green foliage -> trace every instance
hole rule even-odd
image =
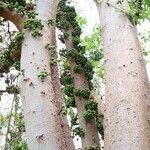
[[[3,52],[0,54],[0,72],[6,72],[8,71],[10,67],[14,66],[15,68],[19,70],[20,68],[20,64],[18,60],[19,59],[12,58],[11,56],[11,52],[14,51],[18,51],[16,52],[20,51],[22,43],[22,41],[24,38],[24,34],[21,32],[17,32],[12,39],[8,47],[8,49],[7,49]]]
[[[87,62],[85,66],[86,74],[88,80],[92,80],[93,78],[94,73],[92,64],[89,62]]]
[[[150,17],[150,4],[149,0],[144,0],[140,1],[134,0],[129,0],[130,10],[130,15],[129,19],[135,24],[141,23],[140,22],[145,20],[148,19],[149,21]]]
[[[83,54],[79,53],[76,53],[75,60],[78,66],[79,64],[82,65],[83,68],[85,66],[87,62],[87,58],[85,58]]]
[[[91,99],[90,98],[87,102],[86,100],[85,106],[85,110],[86,110],[83,115],[85,116],[83,117],[87,120],[90,120],[96,118],[97,114],[97,103],[95,102]]]
[[[63,53],[62,55],[68,58],[70,57],[75,60],[75,62],[78,64],[76,65],[81,65],[83,69],[84,66],[86,66],[87,60],[88,59],[84,57],[84,55],[80,52],[79,52],[75,49],[69,49],[71,50],[67,50],[67,53],[65,50],[60,52]]]
[[[55,51],[56,47],[55,46],[51,46],[48,42],[45,46],[46,49],[48,50]]]
[[[91,68],[90,70],[91,67],[90,66],[87,72],[86,70],[88,78],[93,80],[93,86],[90,82],[89,87],[91,84],[91,89],[95,88],[99,91],[101,90],[101,86],[99,85],[102,85],[103,80],[104,76],[104,67],[103,62],[104,64],[103,55],[102,46],[101,29],[97,26],[95,26],[93,30],[93,33],[89,36],[85,36],[80,44],[85,45],[86,53],[87,56],[89,56],[89,60],[88,60],[91,64],[93,67],[94,73]],[[93,77],[94,74],[94,79]]]
[[[33,10],[29,10],[31,11],[27,11],[27,14],[28,18],[32,19],[36,19],[35,18],[38,14]]]
[[[89,90],[85,90],[75,89],[73,83],[74,85],[74,80],[70,74],[66,70],[61,79],[64,86],[64,92],[67,98],[66,97],[65,103],[67,108],[75,107],[75,100],[74,95],[78,96],[82,96],[83,98],[88,99],[90,94],[90,90],[92,90],[92,81],[94,72],[93,71],[93,66],[98,80],[104,76],[104,70],[102,66],[103,65],[100,61],[102,60],[103,56],[101,45],[101,39],[99,31],[100,31],[98,27],[90,37],[85,37],[84,41],[81,43],[80,37],[81,33],[81,29],[80,26],[82,26],[87,22],[82,18],[77,16],[74,7],[65,4],[70,4],[65,0],[61,0],[59,4],[60,9],[57,15],[57,27],[64,33],[59,36],[59,38],[64,44],[66,39],[67,39],[69,35],[67,31],[70,29],[72,30],[72,40],[74,48],[66,52],[65,48],[61,53],[64,57],[74,59],[77,65],[74,68],[74,72],[78,74],[84,72],[88,81],[89,85]],[[28,19],[26,20],[24,25],[26,29],[31,30],[33,38],[34,37],[42,36],[42,32],[43,26],[40,20],[36,19],[37,13],[33,9],[33,7],[28,7],[25,0],[2,0],[5,2],[7,1],[10,9],[15,9],[19,15],[27,15]],[[145,19],[150,19],[150,5],[149,0],[143,0],[141,7],[137,6],[136,0],[130,0],[131,13],[127,14],[130,20],[135,24]],[[23,39],[23,33],[18,32],[15,38],[11,42],[9,47],[3,54],[0,58],[0,68],[2,63],[7,71],[12,65],[19,66],[19,61],[15,63],[10,57],[10,50],[14,49],[21,48],[21,44]],[[10,149],[19,150],[27,149],[26,143],[22,142],[21,136],[21,132],[25,129],[23,123],[21,122],[22,118],[16,115],[15,120],[16,127],[18,132],[12,130],[10,134],[12,138],[10,141],[11,147]],[[87,121],[91,119],[96,118],[97,123],[97,127],[99,131],[102,136],[102,140],[104,137],[104,131],[102,123],[97,113],[97,105],[93,100],[88,100],[85,104],[85,109],[84,116]],[[51,51],[51,57],[50,64],[54,65],[57,63],[55,58],[56,48],[48,44],[45,47],[46,49]],[[77,114],[74,114],[72,110],[69,114],[71,118],[71,125],[73,126],[78,125],[78,121]],[[78,127],[73,130],[75,135],[79,135],[80,137],[84,137],[84,132],[82,128]],[[47,78],[48,72],[43,71],[38,74],[38,78],[43,79]],[[96,150],[99,148],[96,146],[90,146],[85,150]],[[47,21],[49,26],[54,26],[55,22],[50,19]],[[12,87],[8,87],[7,90],[11,92],[8,93],[12,93],[15,91]],[[119,0],[117,4],[121,4],[123,0]],[[4,42],[1,36],[0,37],[0,42]],[[77,19],[80,23],[78,26]],[[84,56],[88,55],[89,59]],[[44,95],[44,91],[40,93]],[[66,113],[66,110],[63,111]]]
[[[87,23],[86,19],[82,17],[79,15],[77,15],[76,20],[81,28],[85,27],[83,26],[86,25]]]
[[[48,73],[46,71],[42,71],[37,75],[39,79],[40,78],[42,80],[46,79],[48,77]]]
[[[88,36],[87,36],[82,40],[82,44],[85,45],[87,55],[88,54],[90,58],[90,60],[98,62],[96,61],[98,61],[103,58],[102,45],[101,30],[99,26],[95,26],[93,30],[93,31],[92,35]]]
[[[66,32],[63,33],[64,39],[67,39],[69,36],[70,35]]]
[[[103,53],[99,51],[95,50],[90,52],[89,53],[90,59],[92,59],[94,61],[98,61],[102,59],[103,57]]]
[[[27,0],[29,1],[23,0],[0,0],[2,1],[6,3],[7,3],[9,9],[11,10],[15,9],[18,14],[20,15],[24,15],[28,12],[27,11],[33,10],[35,5],[33,2],[33,0]]]
[[[10,50],[15,49],[15,50],[20,49],[21,49],[22,41],[24,38],[24,33],[20,32],[17,32],[17,33],[14,39],[13,38],[9,46],[9,48]]]
[[[50,59],[50,65],[54,66],[57,65],[56,54],[56,47],[54,46],[49,46],[48,48],[50,51],[50,56],[51,54]]]
[[[25,8],[22,6],[18,6],[20,5],[16,6],[16,12],[20,14],[23,14],[24,15]]]
[[[99,150],[98,146],[96,145],[92,145],[94,146],[90,146],[83,149],[85,150]]]
[[[61,76],[61,79],[60,80],[62,85],[64,85],[64,94],[66,95],[65,100],[65,104],[66,108],[70,110],[72,107],[75,107],[75,100],[73,92],[74,86],[73,87],[74,82],[74,78],[70,75],[70,67],[66,64],[64,64],[63,67],[64,67],[64,71]],[[77,124],[75,123],[77,119],[76,116],[75,116],[73,111],[69,111],[69,113],[68,113],[71,118],[72,126],[75,125]]]
[[[26,0],[3,0],[1,1],[6,2],[13,5],[25,6],[26,4]]]
[[[60,56],[61,56],[65,58],[66,56],[66,49],[62,48],[62,50],[61,48],[59,52]]]
[[[66,6],[67,2],[68,1],[64,1],[62,0],[59,2],[58,9],[59,7],[56,20],[57,27],[61,30],[63,29],[67,31],[71,26],[71,24],[74,25],[74,18],[78,15],[76,15],[74,7],[67,5]],[[62,16],[64,17],[62,20]]]
[[[19,15],[24,15],[24,7],[20,5],[16,2],[15,4],[11,3],[7,4],[9,9],[12,10],[14,10],[14,8]]]
[[[67,85],[75,83],[74,82],[74,78],[69,74],[67,75],[63,74],[61,78],[61,82],[63,85]]]
[[[16,59],[14,63],[12,66],[13,68],[14,66],[16,70],[20,70],[20,60],[17,61]]]
[[[55,66],[57,64],[57,60],[53,58],[51,58],[50,65]]]
[[[34,29],[36,30],[32,31],[32,36],[35,37],[42,36],[42,34],[40,30],[38,29]]]
[[[87,100],[89,101],[86,101],[85,105],[85,109],[88,110],[88,109],[97,111],[97,103],[96,102],[92,100]]]
[[[68,111],[68,115],[70,116],[71,120],[71,128],[72,128],[77,125],[79,124],[78,121],[77,113],[76,115],[72,108],[69,108]]]
[[[63,115],[67,115],[67,108],[66,110],[65,106],[62,106],[61,112]]]
[[[19,94],[19,88],[18,87],[14,85],[11,85],[6,87],[6,91],[10,94],[15,94],[13,93]]]
[[[22,111],[20,107],[20,99],[18,95],[16,94],[14,94],[14,97],[11,110],[10,114],[6,117],[4,117],[8,119],[3,123],[2,129],[4,127],[5,129],[5,124],[7,124],[7,126],[6,141],[5,148],[3,149],[10,150],[28,150],[27,145],[23,140],[22,137],[23,133],[25,133],[25,127],[23,119]]]
[[[50,19],[47,21],[49,26],[53,26],[55,22],[53,21],[55,20]]]
[[[73,96],[74,86],[72,85],[67,85],[64,87],[64,91],[65,95],[70,96],[68,97],[73,97],[74,95]]]
[[[78,66],[77,64],[74,68],[74,72],[76,73],[80,73],[84,70],[83,69],[81,65],[80,63]]]
[[[100,134],[102,138],[103,141],[104,139],[104,129],[103,122],[96,119],[96,124],[98,131]]]
[[[65,100],[65,104],[67,108],[73,107],[77,107],[75,105],[75,98],[73,97],[69,97]]]
[[[85,136],[85,133],[83,129],[79,127],[75,127],[77,128],[73,129],[73,132],[76,137],[77,135],[82,138]]]
[[[5,116],[1,114],[0,115],[0,124],[1,122],[0,126],[0,130],[1,132],[2,128],[6,126],[6,121],[7,121],[9,116],[5,115]],[[1,133],[0,131],[0,136],[3,135],[2,131]]]
[[[42,26],[41,20],[37,19],[33,18],[35,19],[31,18],[28,18],[24,23],[24,28],[27,29],[31,30],[32,31],[32,35],[33,37],[42,36],[42,34],[41,30],[43,29],[43,24]]]
[[[27,144],[23,142],[21,138],[17,137],[14,137],[10,143],[12,150],[28,150]]]
[[[78,89],[74,86],[73,79],[70,74],[70,69],[65,70],[65,75],[64,73],[62,78],[61,76],[61,82],[64,86],[64,92],[67,97],[65,102],[67,109],[69,109],[73,107],[75,107],[75,97],[73,96],[79,96],[83,98],[84,99],[88,99],[90,95],[90,91],[93,87],[91,81],[93,77],[93,73],[94,75],[92,64],[88,62],[88,60],[85,56],[85,46],[82,46],[81,43],[80,37],[81,33],[81,29],[76,20],[77,15],[74,8],[68,4],[69,2],[65,0],[66,1],[61,0],[58,6],[58,12],[56,21],[57,27],[57,28],[61,30],[62,32],[59,36],[60,42],[65,43],[70,34],[70,31],[72,31],[71,36],[73,46],[72,49],[67,50],[63,48],[60,52],[60,55],[64,57],[65,60],[70,60],[75,61],[76,65],[73,69],[74,73],[82,74],[80,73],[84,74],[86,79],[89,86],[87,89]],[[78,127],[77,127],[73,130],[74,136],[78,135],[82,138],[83,138],[85,133],[84,132],[82,128]],[[75,126],[77,122],[77,116],[75,115],[71,115],[71,126]],[[84,24],[84,20],[82,20],[82,24]],[[80,19],[81,21],[81,18],[77,18]]]
[[[16,106],[15,108],[15,112],[14,116],[15,120],[14,122],[14,126],[11,127],[9,131],[10,136],[9,143],[8,142],[7,147],[10,147],[10,149],[17,150],[28,150],[27,145],[22,139],[22,135],[25,131],[25,125],[24,127],[23,117],[21,113],[18,113],[18,107],[16,111]],[[19,105],[18,103],[17,105]]]
[[[64,45],[65,41],[65,37],[66,39],[65,35],[61,34],[59,34],[58,38]]]
[[[13,66],[17,69],[19,70],[20,69],[20,65],[19,60],[16,56],[19,56],[19,53],[21,53],[22,40],[24,39],[24,33],[22,32],[13,32],[15,33],[10,33],[11,35],[11,39],[10,43],[6,49],[0,54],[0,72],[5,72],[9,71],[9,68]]]
[[[24,24],[24,28],[32,31],[32,36],[35,37],[42,36],[42,30],[44,26],[42,24],[41,20],[37,19],[36,16],[38,15],[35,11],[31,9],[32,10],[29,9],[26,13],[27,17],[29,17],[25,20]]]
[[[1,73],[6,72],[8,72],[10,67],[14,64],[14,62],[10,57],[10,50],[5,50],[0,56],[0,71]]]
[[[96,111],[94,110],[89,109],[85,111],[84,114],[83,114],[85,119],[88,120],[94,119],[96,115]]]
[[[88,99],[90,95],[90,91],[88,89],[82,90],[78,89],[74,89],[74,91],[73,91],[76,96],[81,96],[86,99]]]
[[[76,49],[69,49],[68,51],[67,49],[66,55],[67,57],[71,57],[74,58],[78,55]]]
[[[56,66],[55,65],[57,64],[56,55],[56,47],[54,45],[50,45],[48,42],[45,46],[46,49],[49,50],[51,55],[50,60],[50,65]]]
[[[144,30],[144,32],[139,33],[139,38],[141,46],[142,52],[145,58],[145,61],[148,62],[149,62],[150,51],[150,47],[148,46],[147,46],[150,41],[150,30]]]
[[[93,89],[91,82],[94,73],[89,64],[87,59],[84,55],[85,51],[85,46],[82,46],[80,45],[81,41],[80,42],[81,29],[76,20],[76,16],[78,19],[79,20],[81,20],[81,17],[79,18],[76,13],[74,7],[70,6],[68,1],[65,1],[61,0],[58,6],[58,12],[56,22],[57,26],[62,32],[61,36],[60,34],[59,37],[59,38],[63,44],[68,37],[69,35],[68,30],[71,30],[72,32],[72,38],[73,48],[69,50],[64,50],[66,49],[61,50],[61,56],[65,57],[67,59],[74,59],[77,65],[74,69],[74,72],[77,73],[81,73],[81,71],[85,72],[89,85],[91,91]],[[84,23],[84,20],[82,20],[82,23]]]

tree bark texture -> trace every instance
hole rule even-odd
[[[102,29],[103,46],[105,63],[105,89],[106,111],[104,115],[105,121],[105,150],[149,150],[150,148],[150,92],[149,83],[144,61],[143,58],[135,26],[131,23],[125,14],[115,7],[117,6],[116,1],[112,1],[112,3],[108,4],[103,2],[99,5],[100,21]],[[128,9],[126,6],[128,6],[126,1],[121,4],[122,6]]]
[[[38,14],[38,19],[41,19],[42,23],[44,27],[42,31],[42,36],[34,38],[31,34],[31,32],[26,30],[25,33],[25,38],[23,42],[22,48],[21,61],[21,68],[24,73],[23,80],[21,86],[21,94],[23,105],[24,114],[28,146],[30,150],[70,150],[74,149],[74,145],[69,138],[64,139],[65,136],[68,136],[68,129],[64,130],[62,129],[63,127],[62,122],[68,123],[63,121],[58,112],[60,111],[60,107],[58,107],[60,98],[57,100],[56,91],[53,79],[54,79],[53,71],[50,68],[50,58],[51,56],[49,51],[45,48],[46,44],[51,44],[49,45],[54,46],[55,29],[53,27],[49,27],[47,23],[48,19],[54,19],[56,16],[57,0],[36,0],[36,11]],[[41,71],[45,71],[49,74],[45,79],[41,80],[38,75]]]

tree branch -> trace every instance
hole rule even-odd
[[[24,17],[18,14],[15,10],[11,10],[9,9],[7,4],[3,2],[0,2],[0,16],[7,20],[8,20],[14,23],[18,29],[18,30],[22,30],[23,26]]]

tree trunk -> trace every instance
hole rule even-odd
[[[65,134],[63,130],[59,130],[63,127],[61,126],[62,120],[58,112],[59,112],[58,104],[60,99],[56,99],[56,92],[53,86],[53,78],[52,73],[50,69],[50,52],[45,48],[46,44],[50,44],[52,47],[54,35],[54,28],[50,28],[47,24],[48,19],[54,19],[56,15],[56,11],[57,1],[53,0],[46,0],[42,1],[38,0],[36,2],[36,9],[38,14],[38,18],[41,19],[42,23],[44,26],[42,33],[42,37],[33,38],[30,31],[25,31],[25,38],[23,42],[22,48],[21,63],[21,68],[24,74],[23,81],[21,87],[21,95],[23,103],[24,114],[28,146],[30,150],[66,150],[70,149],[71,150],[75,147],[71,144],[67,145],[70,140],[64,142],[64,137],[66,136],[67,132]],[[47,72],[49,75],[42,80],[37,76],[42,71]]]
[[[82,97],[78,96],[75,96],[75,101],[78,114],[79,123],[80,127],[84,130],[86,136],[82,137],[82,147],[85,148],[90,146],[97,145],[99,148],[100,150],[100,144],[98,135],[98,131],[97,131],[95,119],[89,120],[91,121],[86,121],[83,114],[85,111],[85,104],[86,100]],[[82,90],[89,89],[88,84],[85,73],[83,70],[81,73],[75,73],[74,70],[75,66],[77,65],[74,59],[69,58],[68,60],[72,77],[74,78],[74,88],[76,88]],[[69,37],[65,41],[66,49],[69,50],[74,48],[72,41],[72,34],[71,29],[69,32],[68,30]]]
[[[61,0],[58,6],[57,21],[56,19],[58,29],[60,29],[62,33],[59,37],[60,40],[66,45],[66,49],[63,56],[67,59],[67,63],[69,66],[68,72],[70,73],[71,77],[73,80],[73,82],[66,83],[62,81],[62,83],[66,86],[65,88],[69,91],[64,93],[70,98],[74,98],[72,99],[75,100],[75,105],[77,109],[77,114],[79,122],[79,130],[80,128],[83,132],[82,136],[80,133],[74,133],[81,137],[82,144],[82,148],[85,149],[91,149],[91,147],[94,147],[100,149],[100,144],[95,119],[97,111],[97,110],[87,110],[89,111],[95,111],[95,116],[90,117],[85,117],[85,111],[87,114],[87,111],[86,103],[89,99],[91,87],[90,86],[90,81],[92,74],[90,63],[89,65],[87,61],[83,54],[84,52],[81,53],[82,46],[78,46],[80,45],[80,40],[81,30],[76,20],[76,13],[74,7],[69,6],[67,1]],[[68,90],[66,87],[69,85],[71,85],[72,88]],[[88,73],[89,69],[91,71],[90,78]],[[63,81],[64,76],[68,76],[64,74],[62,78]],[[70,124],[73,126],[75,124],[74,122]],[[76,66],[78,68],[76,72],[75,70]],[[73,106],[66,106],[69,107],[75,107]],[[92,109],[96,109],[95,107]],[[88,116],[89,116],[89,112],[88,112]]]
[[[140,52],[140,47],[135,26],[131,23],[125,14],[118,9],[116,4],[117,0],[111,4],[107,4],[103,2],[99,4],[100,20],[102,29],[103,45],[105,64],[105,86],[106,106],[107,106],[105,114],[105,150],[149,150],[150,146],[150,126],[149,113],[150,109],[149,100],[149,84],[144,62],[141,51]],[[120,6],[127,6],[127,2],[123,2]]]
[[[61,132],[62,132],[61,138],[62,138],[63,141],[64,139],[63,145],[64,143],[64,148],[65,146],[67,150],[72,149],[70,150],[74,150],[75,149],[73,141],[71,136],[71,132],[69,128],[68,122],[66,116],[61,113],[62,108],[63,104],[63,98],[62,94],[60,81],[59,76],[59,74],[58,65],[52,65],[50,66],[51,70],[51,76],[53,84],[52,86],[53,88],[54,94],[54,98],[56,105],[57,109],[57,113],[59,114],[61,120],[60,121],[60,127],[56,129]],[[51,38],[53,38],[53,44],[54,46],[56,42],[56,38],[55,35]],[[57,61],[58,59],[57,55],[55,52],[55,56],[54,56]]]
[[[66,116],[61,113],[62,108],[63,104],[63,100],[61,92],[61,86],[58,74],[59,74],[58,72],[58,68],[57,66],[53,66],[51,67],[51,71],[52,75],[51,73],[53,84],[53,89],[55,94],[54,95],[55,102],[57,107],[57,115],[58,113],[60,117],[59,128],[57,128],[57,132],[61,132],[61,138],[63,142],[62,143],[62,147],[63,147],[67,150],[74,150],[75,148],[72,137],[71,138],[71,133],[68,123]]]

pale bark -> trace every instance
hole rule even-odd
[[[84,130],[85,134],[85,135],[82,139],[82,146],[83,148],[87,147],[88,148],[90,146],[97,145],[99,148],[100,150],[100,144],[99,140],[98,133],[96,126],[96,123],[94,119],[90,120],[91,121],[86,121],[83,114],[85,111],[85,101],[86,101],[83,97],[75,96],[75,101],[78,114],[79,123],[80,127]],[[72,77],[74,77],[74,87],[81,90],[89,89],[87,79],[84,71],[83,71],[80,73],[75,73],[74,71],[74,67],[77,65],[74,59],[70,58],[68,60]],[[66,49],[69,50],[74,48],[72,41],[72,34],[71,29],[69,32],[68,30],[69,36],[65,41]]]
[[[59,112],[58,103],[56,97],[56,92],[53,86],[54,82],[53,83],[54,76],[52,77],[52,73],[50,69],[50,53],[45,47],[46,44],[51,44],[53,47],[54,28],[50,28],[47,24],[48,19],[54,19],[56,15],[56,11],[57,1],[55,0],[36,0],[36,10],[38,14],[38,18],[42,20],[44,27],[42,31],[43,36],[41,37],[33,38],[29,31],[25,31],[25,38],[23,42],[22,48],[21,61],[21,68],[24,73],[23,81],[20,88],[23,105],[24,114],[26,130],[27,138],[27,142],[30,150],[70,150],[74,149],[73,143],[68,146],[64,140],[67,133],[61,130],[62,126],[61,127],[62,120],[58,112]],[[43,82],[37,76],[42,70],[48,72],[48,77],[45,78]],[[70,140],[66,141],[70,143]]]
[[[136,30],[133,24],[129,20],[125,14],[118,9],[114,7],[116,1],[110,1],[114,3],[109,5],[103,2],[99,5],[100,19],[102,30],[103,45],[105,64],[105,100],[107,108],[104,115],[105,123],[105,150],[150,150],[150,122],[149,118],[150,112],[150,96],[149,83],[142,54],[141,52]],[[127,10],[126,8],[127,4],[123,2],[123,7]]]

